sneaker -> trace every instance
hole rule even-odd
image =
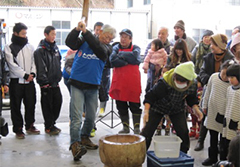
[[[92,130],[90,134],[90,137],[94,137],[95,135],[95,131],[97,130],[93,129]]]
[[[102,117],[104,116],[104,111],[105,113],[104,108],[100,108],[99,113],[100,114],[97,116]]]
[[[45,133],[49,134],[50,135],[58,135],[60,133],[58,129],[53,126],[48,129],[45,129]]]
[[[74,161],[79,161],[81,157],[87,153],[87,149],[78,142],[73,143],[70,147],[71,152],[72,150],[72,154],[74,158]]]
[[[36,135],[40,134],[40,131],[38,129],[37,130],[35,126],[31,125],[29,129],[28,129],[25,131],[29,134]]]
[[[93,142],[89,139],[90,138],[86,136],[82,136],[81,139],[81,144],[87,148],[88,149],[93,150],[98,149],[98,145],[91,143]]]
[[[123,129],[118,132],[120,134],[126,133],[130,133],[129,127],[125,127],[124,125]]]
[[[17,132],[16,133],[16,138],[19,139],[24,139],[25,138],[25,134],[21,131]]]

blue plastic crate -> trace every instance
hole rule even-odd
[[[190,156],[180,151],[180,153],[179,158],[158,158],[154,153],[154,151],[147,151],[147,167],[193,167],[194,165],[194,159],[190,157]]]

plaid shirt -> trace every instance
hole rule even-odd
[[[163,114],[173,115],[181,112],[185,112],[185,98],[187,103],[191,108],[194,104],[198,104],[197,89],[197,83],[195,82],[186,90],[182,92],[176,90],[167,83],[164,79],[160,79],[157,85],[150,91],[145,95],[145,98],[144,103],[150,103],[151,107],[150,110],[154,112],[157,112]]]

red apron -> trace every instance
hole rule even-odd
[[[121,67],[117,67],[113,69],[113,74],[112,81],[110,89],[109,94],[113,99],[123,101],[127,101],[131,102],[140,103],[141,87],[141,81],[139,67],[138,65],[128,65]],[[130,48],[132,49],[128,49],[118,50],[121,51],[132,51],[133,47]]]

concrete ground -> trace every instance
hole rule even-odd
[[[10,110],[3,110],[3,116],[9,124],[9,135],[6,137],[2,137],[1,141],[2,143],[0,147],[0,167],[104,167],[100,159],[98,150],[88,150],[87,154],[82,157],[81,161],[77,162],[74,162],[70,151],[69,150],[69,143],[70,139],[69,134],[69,101],[70,99],[69,94],[63,82],[61,82],[60,86],[63,96],[63,102],[60,116],[57,122],[57,126],[63,130],[58,136],[50,136],[44,133],[43,119],[41,111],[40,102],[40,96],[39,87],[36,83],[37,95],[36,114],[35,118],[36,118],[35,126],[42,131],[40,135],[26,135],[26,138],[23,140],[16,139],[15,135],[12,131],[11,121],[10,116]],[[113,134],[117,134],[120,129],[121,131],[122,125],[117,126],[112,129],[104,124],[112,125],[111,114],[102,120],[104,123],[100,122],[97,123],[97,129],[96,136],[90,139],[95,143],[98,143],[99,138],[106,135]],[[196,144],[196,139],[191,139],[191,145],[188,154],[189,155],[194,158],[194,167],[202,167],[201,162],[208,157],[207,149],[209,142],[209,136],[206,138],[204,150],[197,152],[193,150]],[[142,74],[142,93],[141,100],[145,99],[144,98],[144,92],[146,80],[146,74]],[[112,110],[116,112],[115,103],[112,109],[111,101],[108,101],[106,112],[107,113]],[[119,123],[121,121],[115,116],[113,116],[113,126]],[[149,150],[153,150],[153,144],[152,144]],[[143,167],[147,166],[146,159]],[[24,107],[22,105],[22,111],[24,111]],[[190,123],[187,124],[190,126]]]

